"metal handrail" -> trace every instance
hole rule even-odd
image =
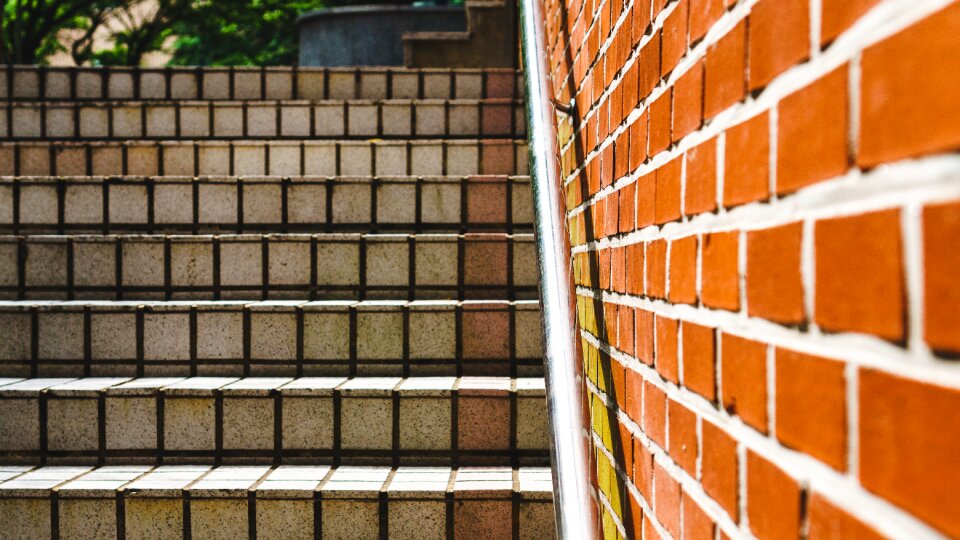
[[[592,480],[596,472],[592,462],[591,427],[581,354],[577,346],[578,336],[575,299],[570,259],[571,255],[560,174],[556,124],[556,106],[553,99],[549,75],[544,21],[539,0],[520,0],[520,18],[531,176],[534,202],[544,350],[546,369],[546,389],[551,442],[552,472],[557,534],[560,539],[591,539],[600,537],[595,487]]]

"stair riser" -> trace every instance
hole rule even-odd
[[[460,70],[441,69],[367,68],[182,68],[164,69],[136,68],[72,68],[21,66],[4,66],[0,71],[0,99],[100,100],[161,99],[196,100],[377,99],[468,99],[521,97],[524,86],[520,72],[510,69]]]
[[[454,141],[424,140],[411,142],[389,141],[328,141],[287,142],[241,141],[178,142],[164,141],[81,143],[64,142],[0,143],[0,176],[108,176],[113,175],[166,176],[263,176],[352,176],[521,175],[528,174],[526,143],[521,141],[489,139]]]
[[[523,105],[513,100],[420,101],[404,100],[379,102],[272,102],[238,103],[234,102],[80,103],[0,103],[0,138],[15,140],[120,140],[209,139],[218,140],[241,139],[364,139],[374,137],[387,139],[504,137],[521,138],[526,135]]]
[[[438,235],[427,241],[424,236],[342,235],[231,236],[21,237],[0,237],[0,298],[57,299],[241,299],[399,299],[452,298],[461,299],[536,298],[536,263],[532,235]]]
[[[355,395],[348,391],[320,388],[309,390],[274,390],[251,393],[227,390],[171,393],[155,389],[142,391],[135,395],[113,395],[110,390],[82,396],[29,392],[6,392],[0,396],[0,458],[5,463],[56,464],[141,463],[318,463],[371,464],[548,465],[545,397],[502,390],[414,391],[378,391],[373,395]]]
[[[426,307],[395,305],[379,306],[325,305],[319,302],[293,306],[246,304],[198,304],[51,305],[23,304],[0,306],[0,327],[5,328],[5,337],[0,343],[0,376],[215,376],[271,375],[280,376],[327,375],[507,375],[538,376],[542,374],[539,312],[535,302],[512,303],[483,303]]]
[[[466,178],[425,178],[393,177],[388,179],[299,177],[223,178],[150,178],[128,177],[121,180],[68,178],[0,179],[0,230],[38,234],[72,232],[176,232],[199,233],[222,232],[303,232],[442,231],[523,231],[532,228],[532,200],[528,178],[491,176]]]
[[[368,539],[385,538],[430,539],[479,538],[482,530],[485,538],[552,539],[553,507],[549,500],[512,500],[511,496],[473,500],[456,500],[452,497],[379,499],[374,493],[360,500],[351,498],[315,500],[309,495],[299,499],[233,497],[156,498],[142,496],[74,498],[60,497],[56,503],[46,499],[22,498],[0,499],[0,524],[9,534],[0,533],[0,538],[51,538],[52,512],[56,507],[59,538],[89,537],[91,530],[101,531],[110,538],[143,539],[166,539],[211,538],[252,538],[250,515],[258,538],[310,539],[319,538]]]
[[[554,535],[548,470],[523,469],[503,471],[461,469],[453,474],[440,468],[426,473],[427,482],[418,482],[410,471],[406,483],[398,483],[405,470],[373,469],[352,476],[363,479],[334,481],[343,468],[328,472],[326,467],[281,467],[273,472],[261,467],[209,469],[197,466],[180,472],[153,473],[146,467],[128,467],[121,471],[100,474],[106,481],[88,480],[102,469],[83,475],[87,469],[49,471],[39,485],[62,485],[53,495],[49,488],[0,488],[0,538],[50,538],[55,530],[60,538],[88,537],[140,539],[237,538],[274,538],[451,539],[455,538],[548,539]],[[536,470],[537,479],[524,481],[524,472]],[[212,482],[206,481],[221,470],[223,479]],[[269,480],[283,472],[283,480]],[[480,480],[462,479],[469,475]],[[495,475],[495,480],[482,480]]]

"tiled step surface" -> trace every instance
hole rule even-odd
[[[142,463],[340,463],[347,464],[546,465],[549,457],[543,378],[457,377],[304,377],[198,377],[194,378],[51,378],[27,379],[0,386],[0,459],[5,463],[55,464]]]
[[[452,469],[444,467],[262,466],[165,465],[161,466],[47,467],[38,468],[3,466],[0,475],[0,538],[78,538],[175,539],[204,538],[445,539],[460,538],[547,539],[553,537],[550,472],[548,468],[466,467]]]
[[[127,299],[278,299],[427,299],[527,299],[536,297],[536,258],[532,234],[473,233],[469,234],[352,234],[136,235],[0,236],[0,299],[47,299],[104,298]]]
[[[311,100],[334,99],[469,99],[522,97],[523,84],[521,72],[510,69],[422,69],[363,67],[349,68],[268,67],[134,68],[111,67],[85,68],[0,65],[0,99],[31,100],[181,100],[279,100],[302,99]]]
[[[152,233],[157,232],[201,233],[220,232],[334,232],[423,231],[454,232],[483,231],[524,232],[532,230],[532,195],[528,176],[340,177],[313,176],[211,177],[134,176],[122,177],[0,177],[0,231],[35,234],[134,232]]]
[[[525,140],[501,139],[421,139],[402,141],[388,140],[286,141],[248,140],[188,141],[187,140],[90,142],[53,141],[0,143],[0,176],[94,176],[117,175],[164,176],[264,175],[281,176],[367,176],[506,175],[527,174],[527,150]]]
[[[542,376],[539,307],[537,301],[482,301],[252,302],[231,301],[209,302],[0,302],[0,328],[4,328],[0,346],[0,376],[29,377],[154,376],[307,376],[326,375],[349,376],[471,375]]]
[[[269,101],[238,102],[234,101],[129,101],[95,102],[0,102],[0,138],[16,140],[239,139],[361,139],[375,137],[390,139],[429,138],[523,137],[525,133],[523,105],[521,101],[504,98],[492,98],[481,100],[379,100]]]

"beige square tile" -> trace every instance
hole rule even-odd
[[[81,98],[89,99],[96,98],[103,98],[102,76],[100,70],[94,70],[84,71],[78,70],[75,81],[76,89],[76,97]]]
[[[261,285],[263,281],[262,268],[262,250],[261,243],[244,240],[239,238],[235,239],[226,236],[222,241],[220,247],[220,276],[221,284],[225,286],[241,286],[251,288],[255,288]]]
[[[349,449],[388,450],[392,448],[392,422],[393,414],[391,401],[389,397],[343,397],[341,403],[342,419],[341,424],[342,448]]]
[[[204,70],[202,82],[202,99],[206,99],[210,100],[215,99],[229,99],[231,90],[229,74],[228,70],[224,69],[208,69]]]
[[[171,284],[176,287],[211,287],[213,280],[212,244],[208,241],[174,241],[171,246]]]
[[[171,76],[171,99],[198,99],[198,89],[196,77],[194,73],[175,72]]]
[[[84,138],[106,138],[109,134],[109,122],[108,109],[102,106],[94,105],[92,106],[81,106],[79,113],[79,120],[80,136]]]
[[[243,359],[243,325],[242,314],[238,312],[228,312],[224,313],[212,312],[200,312],[197,316],[197,353],[199,358],[206,359]]]
[[[164,244],[158,241],[148,242],[136,240],[124,240],[121,247],[123,260],[123,282],[124,286],[157,287],[164,285],[164,272],[163,268],[164,254]]]
[[[257,176],[266,175],[266,147],[262,144],[252,144],[248,145],[234,145],[233,156],[234,163],[233,170],[234,174],[244,176],[250,175]]]
[[[71,96],[71,83],[69,70],[61,70],[49,69],[46,71],[45,90],[44,96],[48,99],[69,99]],[[0,96],[6,97],[6,74],[4,73],[0,78],[0,82],[4,83],[4,88],[0,92]]]
[[[271,285],[288,285],[305,286],[310,284],[310,268],[311,262],[309,241],[305,238],[301,241],[269,241],[269,281]]]
[[[204,143],[199,146],[199,154],[198,171],[200,175],[211,176],[216,176],[231,175],[230,150],[228,144],[216,143]],[[184,174],[178,172],[175,174]]]
[[[331,449],[333,445],[333,404],[332,397],[324,396],[312,396],[308,397],[283,397],[282,437],[283,449]]]
[[[136,319],[134,313],[96,313],[91,316],[91,348],[92,356],[97,359],[116,360],[131,360],[136,358],[137,351]]]
[[[277,106],[273,104],[267,105],[248,105],[247,110],[247,135],[253,137],[273,137],[277,136]]]
[[[337,69],[335,68],[328,71],[328,87],[329,95],[327,99],[339,100],[344,99],[358,99],[358,87],[356,79],[356,72],[352,69]]]
[[[251,69],[237,68],[234,73],[234,82],[233,80],[234,91],[233,98],[241,100],[263,99],[262,90],[262,75],[259,69]]]
[[[179,498],[175,499],[134,497],[127,497],[125,501],[125,513],[126,539],[131,540],[181,540],[183,536],[183,507],[182,502]]]
[[[239,538],[249,538],[247,508],[246,498],[239,499],[192,499],[191,504],[191,524],[192,538],[215,540],[235,540]]]
[[[288,540],[310,540],[314,538],[314,523],[313,502],[309,500],[288,500],[258,499],[256,510],[257,532],[258,538],[274,538]]]
[[[342,142],[340,145],[340,174],[346,176],[368,176],[374,174],[373,165],[373,147],[370,143],[362,142],[357,143],[351,142]]]
[[[418,75],[414,72],[394,72],[392,78],[392,97],[395,99],[416,99],[420,97]]]
[[[172,138],[176,136],[176,110],[173,106],[165,105],[148,105],[146,108],[146,131],[148,136],[153,137],[158,137]]]
[[[269,174],[275,176],[299,176],[301,173],[301,149],[299,144],[295,143],[273,142],[269,142],[267,148],[270,156],[269,165]]]
[[[325,312],[327,311],[307,311],[304,315],[304,359],[335,359],[342,360],[349,359],[349,348],[350,334],[349,317],[346,311]]]
[[[361,72],[360,83],[360,99],[371,99],[378,100],[387,98],[387,75],[386,71],[381,71],[365,70]]]
[[[415,175],[440,175],[444,174],[443,156],[443,149],[441,145],[437,143],[422,143],[413,145],[410,150],[411,172]]]
[[[175,144],[163,143],[163,162],[164,174],[170,176],[193,176],[199,173],[199,169],[194,159],[194,146],[191,144]]]
[[[207,137],[211,135],[210,124],[210,107],[198,104],[197,105],[183,104],[180,109],[180,123],[181,137]]]
[[[127,173],[133,175],[154,176],[159,173],[159,155],[158,146],[152,143],[132,143],[127,146]]]
[[[322,68],[309,68],[301,67],[296,71],[297,99],[318,100],[325,99],[324,92],[324,72]]]
[[[164,404],[164,447],[169,450],[215,450],[216,429],[215,424],[215,403],[213,397],[194,398],[174,397],[166,396]]]
[[[314,106],[315,124],[315,132],[316,136],[342,136],[345,132],[345,112],[343,104],[335,102],[326,102]]]
[[[120,138],[135,138],[142,137],[145,132],[142,125],[141,110],[140,106],[136,105],[113,106],[112,118],[113,124],[113,136]]]
[[[228,178],[221,182],[212,183],[201,183],[198,187],[199,205],[199,223],[220,223],[218,224],[236,223],[238,202],[237,184]]]
[[[51,105],[47,109],[46,114],[47,136],[53,138],[73,138],[76,134],[76,129],[73,112],[71,107]]]
[[[215,136],[222,137],[242,137],[244,127],[243,114],[243,110],[240,104],[234,103],[215,103],[213,109],[214,120],[213,125],[213,132]]]
[[[117,534],[116,513],[116,499],[61,498],[58,506],[59,512],[59,529],[61,538],[108,540],[115,538]]]
[[[357,136],[376,136],[378,133],[378,105],[373,103],[361,102],[352,102],[348,104],[348,116],[349,120],[348,135]]]
[[[224,397],[223,404],[223,441],[224,449],[267,450],[274,448],[274,405],[273,400],[262,397]]]
[[[116,273],[115,269],[116,245],[114,241],[107,239],[107,241],[76,241],[73,247],[74,285],[82,287],[113,287],[116,283]]]
[[[288,68],[282,68],[274,70],[268,69],[265,74],[265,99],[269,99],[284,100],[293,99],[293,71]]]
[[[141,72],[140,81],[140,99],[164,99],[166,96],[166,80],[165,76],[162,72],[152,71]]]
[[[94,175],[103,176],[121,175],[125,172],[123,168],[122,147],[111,144],[109,145],[94,145],[92,148],[92,171]]]
[[[260,360],[266,359],[273,360],[292,360],[296,358],[297,352],[297,325],[295,312],[291,310],[283,313],[261,312],[254,311],[251,315],[251,357]]]
[[[293,105],[285,104],[281,109],[281,135],[292,137],[307,137],[311,135],[310,130],[310,110],[308,105]]]
[[[108,76],[108,94],[111,99],[132,99],[134,96],[134,78],[132,73],[128,71],[111,70]]]

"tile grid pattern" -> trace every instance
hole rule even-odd
[[[0,70],[0,100],[5,100],[0,132],[21,140],[0,142],[0,232],[0,287],[11,300],[0,302],[0,375],[0,431],[0,537],[240,538],[550,538],[553,534],[545,403],[529,185],[523,117],[518,73],[512,70],[295,69],[71,69],[6,66]]]
[[[241,103],[225,101],[185,102],[9,102],[0,105],[0,138],[11,140],[78,140],[247,139],[270,138],[275,140],[336,138],[342,140],[374,138],[399,139],[438,137],[450,139],[484,137],[498,138],[502,137],[521,138],[525,135],[523,102],[511,99],[494,98],[482,100],[408,100],[311,102],[289,101]]]
[[[220,232],[414,232],[529,232],[532,228],[532,204],[529,177],[496,175],[460,177],[429,176],[411,177],[158,177],[0,177],[0,231],[58,234],[69,232],[189,232],[194,234]]]

